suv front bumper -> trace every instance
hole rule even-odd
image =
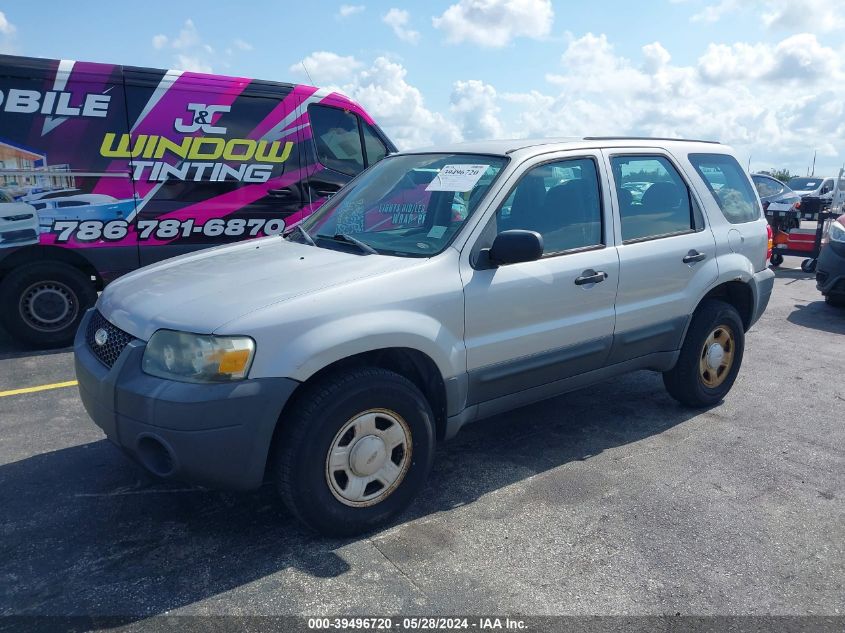
[[[89,415],[111,441],[155,475],[225,489],[251,489],[261,485],[273,434],[283,407],[299,382],[285,378],[263,378],[216,384],[193,384],[162,379],[142,373],[141,362],[145,347],[144,341],[132,340],[109,369],[90,350],[85,334],[94,310],[89,310],[81,322],[74,344],[75,367],[81,399]]]

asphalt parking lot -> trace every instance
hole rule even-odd
[[[845,605],[845,312],[825,306],[811,276],[798,270],[799,259],[787,258],[767,313],[748,336],[745,361],[734,390],[723,404],[703,413],[683,409],[665,394],[659,375],[643,372],[476,424],[439,449],[432,477],[422,497],[389,528],[361,539],[325,540],[304,531],[278,504],[271,487],[249,494],[221,493],[154,481],[112,447],[88,418],[73,387],[0,397],[0,615],[121,615],[140,620],[159,614],[596,614],[844,614]],[[73,379],[71,352],[27,353],[3,337],[0,341],[0,392]]]

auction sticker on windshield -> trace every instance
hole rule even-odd
[[[468,192],[474,187],[489,167],[489,165],[483,164],[449,164],[444,166],[426,188],[426,191]]]

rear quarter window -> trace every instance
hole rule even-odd
[[[753,189],[744,171],[734,157],[726,154],[689,154],[689,160],[704,181],[726,219],[733,224],[739,224],[754,221],[761,217],[761,209]]]

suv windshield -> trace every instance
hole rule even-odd
[[[385,158],[358,177],[301,225],[318,245],[329,247],[339,244],[345,249],[354,248],[357,241],[359,251],[367,252],[366,246],[380,254],[417,257],[430,257],[443,251],[474,211],[508,160],[501,156],[438,153],[402,155]]]

